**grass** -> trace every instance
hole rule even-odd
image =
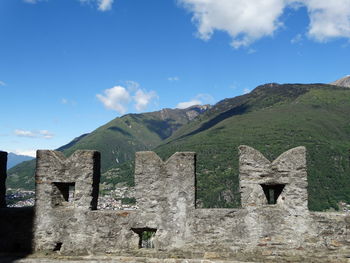
[[[350,203],[350,164],[349,160],[350,138],[350,89],[320,84],[303,85],[289,84],[282,85],[268,84],[259,87],[249,94],[222,101],[190,123],[185,115],[175,111],[128,115],[114,120],[76,142],[64,152],[69,154],[78,149],[96,149],[102,152],[103,175],[101,179],[107,190],[121,183],[132,186],[134,184],[133,175],[134,166],[133,161],[135,151],[154,149],[165,160],[177,151],[197,151],[197,183],[198,205],[204,207],[240,207],[240,196],[238,186],[238,146],[244,144],[255,148],[260,151],[271,161],[288,149],[302,145],[307,148],[309,206],[311,210],[321,211],[331,208],[337,209],[339,200]],[[33,181],[27,171],[24,177],[14,176],[18,168],[11,169],[10,184],[25,186]],[[22,164],[27,170],[35,168],[32,161]]]
[[[97,129],[89,134],[85,134],[75,139],[70,143],[59,148],[68,157],[77,150],[98,150],[101,154],[101,169],[108,177],[107,171],[115,167],[119,170],[114,170],[115,178],[109,178],[102,177],[102,181],[110,180],[112,184],[121,180],[130,184],[134,180],[130,176],[132,167],[123,164],[130,160],[134,159],[135,152],[152,149],[161,144],[163,140],[171,135],[175,130],[189,122],[187,114],[187,110],[173,109],[166,109],[156,112],[137,114],[129,114],[113,120]],[[8,171],[8,175],[7,185],[13,188],[34,189],[35,160],[29,162],[25,162],[14,167]],[[128,173],[127,177],[124,173]],[[122,169],[118,168],[120,165]]]
[[[253,102],[248,98],[244,101],[239,101],[238,108],[243,102],[246,106],[245,113],[233,115],[223,119],[213,125],[206,124],[224,113],[215,113],[214,117],[193,124],[192,131],[187,127],[186,133],[182,133],[181,128],[177,133],[175,138],[156,148],[156,152],[165,159],[177,151],[197,151],[197,175],[198,197],[203,207],[236,207],[240,204],[238,188],[238,146],[244,144],[255,148],[263,153],[268,159],[273,160],[280,154],[289,149],[303,144],[308,150],[307,161],[308,165],[309,197],[309,209],[314,210],[324,210],[332,207],[337,209],[337,202],[342,200],[350,203],[350,177],[349,160],[350,138],[350,121],[348,117],[350,113],[350,90],[325,86],[306,86],[304,91],[302,86],[298,86],[299,91],[293,92],[294,85],[274,88],[268,88],[268,93],[275,94],[273,99],[263,94],[263,90],[259,90],[260,94],[252,96]],[[208,127],[195,133],[198,127]],[[288,94],[298,94],[291,98]],[[261,101],[256,101],[259,96]]]

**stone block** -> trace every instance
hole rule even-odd
[[[277,159],[272,162],[268,160],[258,151],[248,146],[240,146],[239,151],[240,155],[239,160],[240,182],[242,207],[274,205],[279,208],[288,210],[301,211],[307,211],[308,207],[306,159],[306,151],[305,147],[297,147],[289,150],[281,154]]]

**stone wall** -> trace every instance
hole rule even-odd
[[[124,255],[145,255],[159,257],[182,257],[191,258],[198,257],[227,259],[232,258],[251,259],[289,257],[302,259],[310,256],[321,259],[344,259],[349,256],[350,232],[350,215],[343,213],[321,213],[309,212],[307,206],[307,188],[306,151],[304,147],[298,147],[285,152],[271,163],[259,152],[248,146],[240,146],[240,186],[242,198],[242,209],[195,209],[195,154],[190,152],[173,154],[165,163],[153,152],[140,152],[136,154],[135,174],[136,198],[139,209],[132,211],[100,211],[91,206],[91,200],[95,199],[94,192],[90,186],[97,185],[98,176],[95,172],[98,160],[96,153],[83,151],[77,153],[67,160],[55,152],[47,151],[39,152],[36,176],[37,188],[37,196],[35,228],[35,237],[36,251],[57,252],[64,254],[83,254],[110,253]],[[75,193],[69,204],[57,206],[56,185],[59,181],[76,185]],[[84,187],[78,186],[84,182]]]
[[[36,250],[48,249],[53,250],[60,250],[64,241],[64,246],[74,246],[75,242],[85,243],[85,246],[89,245],[89,238],[83,239],[79,236],[86,236],[85,230],[90,224],[87,220],[86,213],[97,208],[98,191],[100,175],[100,154],[95,151],[77,151],[67,159],[61,152],[55,151],[45,151],[41,150],[37,152],[37,160],[35,180],[36,184],[36,198],[34,228],[34,238]],[[76,237],[79,241],[75,241]]]
[[[39,151],[37,155],[36,186],[36,199],[33,240],[36,253],[57,253],[61,255],[104,254],[141,256],[163,258],[188,258],[227,259],[280,262],[346,262],[350,255],[350,213],[332,213],[310,212],[307,207],[307,185],[306,152],[305,147],[298,147],[281,154],[275,161],[270,162],[259,152],[248,146],[240,146],[240,184],[242,204],[241,209],[196,209],[195,168],[196,156],[193,152],[176,153],[164,162],[153,152],[140,152],[136,154],[135,172],[136,198],[139,209],[131,211],[118,211],[96,210],[99,179],[99,153],[92,151],[78,151],[67,159],[61,153],[53,151]]]
[[[138,214],[139,220],[132,225],[133,228],[148,228],[157,229],[154,241],[155,248],[163,249],[184,247],[186,241],[189,237],[188,221],[195,208],[195,153],[190,152],[176,153],[164,162],[153,152],[140,152],[136,154],[135,170],[136,200],[139,207]]]

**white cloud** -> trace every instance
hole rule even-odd
[[[294,44],[300,43],[302,40],[303,39],[302,34],[297,34],[296,36],[291,39],[291,43]]]
[[[62,98],[61,101],[62,104],[69,105],[67,104],[74,106],[77,104],[76,101],[67,99],[68,98]]]
[[[89,5],[90,6],[97,6],[97,9],[102,12],[111,10],[114,0],[78,0],[80,3]],[[49,0],[21,0],[24,2],[30,4],[37,4],[38,2],[47,1]]]
[[[134,92],[138,90],[140,86],[141,85],[137,82],[132,80],[127,80],[129,81],[125,81],[126,88],[132,92]]]
[[[98,10],[103,11],[107,11],[111,10],[113,2],[115,1],[113,0],[98,0]]]
[[[133,98],[135,102],[135,106],[136,110],[141,111],[147,108],[147,107],[153,99],[158,97],[155,91],[146,92],[146,91],[139,89],[138,91],[137,89],[135,96],[134,94]]]
[[[247,94],[251,92],[251,90],[247,88],[244,88],[243,90],[243,94]]]
[[[257,52],[257,50],[255,49],[250,48],[247,52],[249,54],[253,54]]]
[[[173,77],[168,77],[168,81],[178,81],[181,79],[179,77],[175,76]]]
[[[50,132],[47,130],[40,130],[38,134],[40,136],[47,139],[50,139],[54,137],[54,134]]]
[[[215,101],[214,97],[209,94],[205,94],[201,93],[202,94],[199,94],[195,97],[200,100],[201,100],[203,104],[210,104],[214,102],[215,102]]]
[[[29,149],[23,150],[18,149],[13,151],[12,152],[18,155],[23,155],[27,156],[36,157],[36,150],[32,149]]]
[[[350,38],[350,1],[348,0],[304,0],[300,2],[305,4],[308,10],[310,18],[310,24],[308,33],[310,37],[322,42],[329,40],[329,39],[341,37]]]
[[[127,110],[127,104],[131,101],[131,97],[128,91],[124,87],[120,86],[116,86],[110,89],[106,89],[104,92],[105,95],[98,94],[96,95],[98,99],[102,102],[107,109],[111,109],[116,111],[121,114],[125,114]]]
[[[183,109],[193,106],[197,105],[201,105],[203,103],[199,100],[194,99],[189,101],[183,102],[181,102],[177,104],[176,108]]]
[[[20,137],[35,138],[41,138],[50,139],[54,137],[54,134],[50,132],[47,130],[33,131],[18,129],[17,128],[14,132],[15,135]]]
[[[20,137],[36,137],[36,135],[31,131],[17,129],[13,132],[16,133],[14,134]]]
[[[181,102],[177,104],[176,108],[183,109],[193,106],[198,105],[209,104],[214,102],[214,98],[211,95],[207,94],[198,94],[197,96],[189,101]]]
[[[228,33],[232,39],[231,45],[236,48],[247,46],[259,38],[272,35],[276,29],[282,25],[278,18],[282,15],[285,4],[284,0],[226,0],[179,0],[180,3],[187,9],[194,13],[193,14],[192,20],[197,25],[199,37],[204,40],[209,40],[213,34],[215,30],[224,31]]]
[[[100,11],[105,12],[103,11],[108,11],[112,9],[112,7],[114,0],[79,0],[82,4],[86,4],[90,6],[94,6],[97,5],[97,9]]]
[[[6,83],[2,81],[0,81],[0,86],[6,86]]]
[[[23,2],[30,4],[37,4],[38,2],[49,1],[47,0],[23,0]]]
[[[115,110],[120,114],[124,114],[128,111],[128,107],[131,103],[135,103],[133,105],[137,111],[141,111],[147,108],[147,107],[154,99],[158,98],[156,91],[148,91],[141,89],[139,83],[132,81],[126,81],[126,87],[120,86],[116,86],[110,89],[106,89],[104,92],[105,95],[97,94],[96,96],[104,105],[108,109]]]
[[[36,4],[38,1],[39,0],[23,0],[25,3]]]
[[[291,7],[295,10],[301,7],[306,7],[310,18],[310,23],[308,31],[309,36],[317,41],[324,42],[330,39],[339,37],[350,38],[350,5],[349,0],[254,0],[178,0],[178,2],[188,10],[193,13],[192,20],[197,25],[198,35],[202,40],[209,40],[216,30],[225,32],[230,35],[232,40],[231,45],[235,48],[247,46],[260,38],[273,35],[277,29],[283,25],[280,19],[286,7]]]

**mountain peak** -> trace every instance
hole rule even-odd
[[[346,87],[350,88],[350,75],[346,75],[346,76],[331,83],[330,84],[338,86]]]
[[[205,105],[194,105],[184,109],[174,108],[176,109],[167,108],[163,108],[163,109],[159,111],[161,119],[164,120],[171,118],[171,115],[178,114],[180,113],[180,115],[185,114],[190,122],[192,120],[196,117],[211,108],[211,105],[207,104]]]

